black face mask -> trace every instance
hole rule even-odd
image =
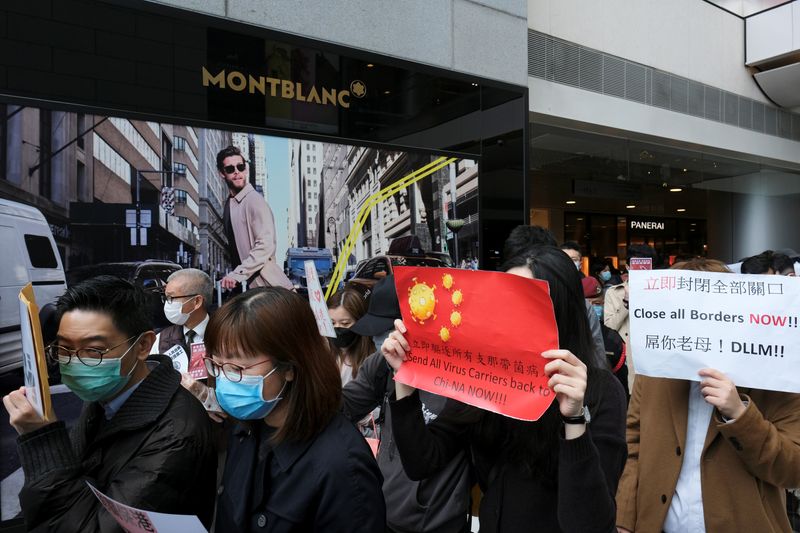
[[[348,328],[336,327],[338,328],[334,328],[337,336],[333,341],[334,345],[339,348],[342,349],[348,348],[354,344],[359,336]]]

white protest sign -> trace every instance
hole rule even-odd
[[[169,533],[179,531],[183,533],[207,533],[207,531],[196,516],[186,515],[177,515],[145,511],[128,506],[114,500],[101,492],[87,482],[87,484],[103,506],[124,530],[130,533]]]
[[[164,355],[165,355],[171,359],[175,369],[180,372],[187,372],[189,367],[189,358],[184,348],[180,345],[176,344],[167,350]]]
[[[800,328],[798,322],[800,311],[800,279],[794,277],[734,274],[676,270],[631,271],[629,279],[629,307],[631,352],[635,354],[634,364],[637,373],[649,376],[699,381],[698,369],[714,368],[726,374],[738,386],[777,391],[800,392]]]
[[[34,409],[40,417],[44,418],[44,399],[41,390],[41,383],[38,368],[33,329],[30,318],[28,306],[24,300],[20,298],[19,305],[20,319],[22,339],[24,379],[26,391],[26,397]]]
[[[317,322],[318,327],[321,335],[324,336],[335,338],[336,334],[331,320],[329,316],[327,307],[314,262],[310,260],[304,261],[304,267],[306,276],[309,302]]]

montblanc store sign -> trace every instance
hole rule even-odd
[[[328,106],[336,106],[346,109],[350,109],[351,97],[362,98],[366,96],[367,92],[366,84],[360,80],[355,80],[350,83],[349,89],[309,86],[295,81],[265,76],[255,76],[238,71],[222,69],[213,74],[203,65],[202,70],[202,86],[207,87],[211,86],[238,92],[246,92],[252,94],[260,93],[262,95]]]

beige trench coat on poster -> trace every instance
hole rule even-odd
[[[230,202],[230,218],[238,252],[242,262],[228,275],[240,282],[246,281],[255,276],[249,283],[248,288],[267,286],[280,286],[291,290],[293,285],[276,262],[276,238],[274,216],[266,200],[248,183]]]

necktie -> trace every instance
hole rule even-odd
[[[190,329],[186,332],[185,336],[186,342],[187,347],[191,349],[191,344],[193,343],[196,336],[196,332],[195,331]]]

